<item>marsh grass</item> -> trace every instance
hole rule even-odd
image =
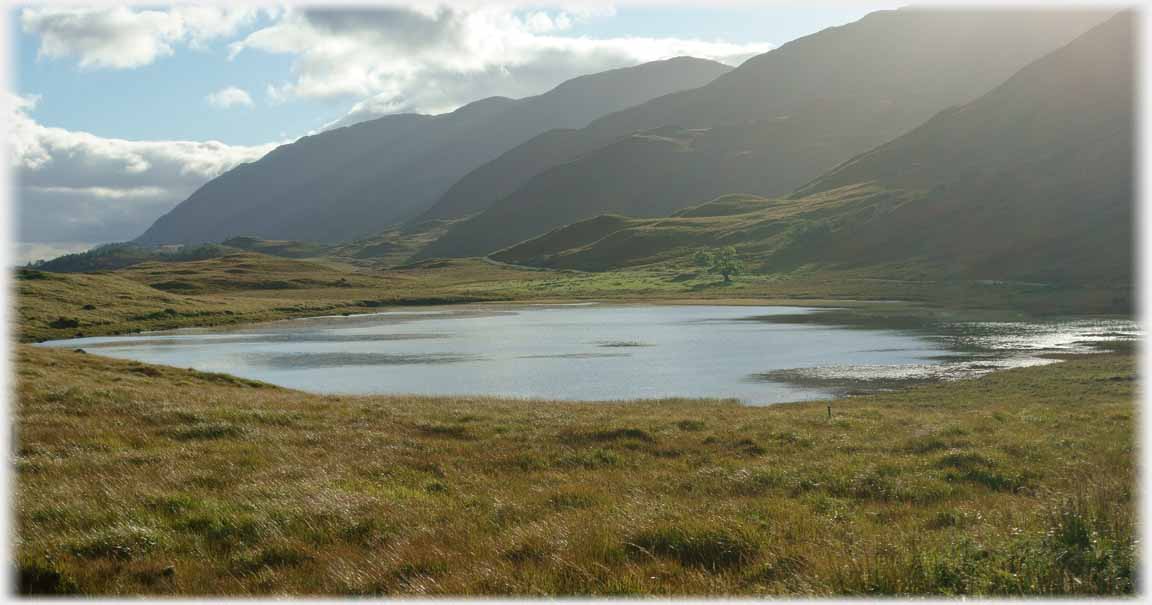
[[[1131,594],[1137,562],[1134,503],[1133,359],[1129,352],[1083,356],[1052,366],[1013,370],[965,381],[843,400],[830,422],[823,403],[750,408],[707,399],[585,404],[484,398],[360,397],[311,395],[227,377],[19,345],[13,455],[17,576],[21,593],[111,595],[874,595],[1056,595]]]

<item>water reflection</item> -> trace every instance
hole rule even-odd
[[[314,392],[339,393],[414,393],[436,395],[484,395],[583,400],[688,397],[734,398],[754,404],[829,397],[862,390],[894,388],[908,384],[975,377],[999,369],[1055,362],[1048,353],[1088,351],[1101,343],[1135,339],[1138,330],[1132,321],[964,322],[898,316],[862,319],[845,310],[819,310],[800,307],[587,305],[480,305],[284,321],[238,329],[192,330],[119,337],[74,339],[46,345],[91,349],[103,355],[232,374]]]

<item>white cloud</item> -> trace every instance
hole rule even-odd
[[[232,57],[250,50],[295,55],[292,80],[267,87],[270,100],[297,98],[360,98],[352,114],[360,119],[397,111],[442,112],[486,96],[499,95],[515,97],[537,94],[575,76],[681,55],[687,55],[735,63],[773,48],[769,43],[742,44],[690,39],[638,37],[596,38],[561,34],[590,12],[566,6],[548,9],[472,4],[450,6],[422,3],[353,9],[300,9],[287,11],[277,22],[255,31],[230,45]],[[600,12],[611,6],[593,7]]]
[[[165,10],[141,10],[124,7],[106,8],[48,7],[24,8],[19,16],[24,31],[39,35],[38,58],[75,58],[81,68],[130,69],[150,64],[158,58],[172,54],[175,46],[182,44],[198,48],[211,40],[234,35],[244,25],[253,21],[258,12],[251,9],[235,9],[211,6],[178,6]]]
[[[20,18],[24,30],[38,35],[38,55],[47,58],[72,58],[83,69],[126,69],[147,65],[184,47],[199,48],[213,40],[231,40],[230,57],[253,51],[288,54],[295,58],[291,78],[264,84],[264,93],[271,105],[299,98],[321,98],[356,101],[354,109],[337,123],[346,124],[398,111],[443,112],[486,96],[520,97],[539,94],[572,77],[680,55],[688,55],[734,63],[769,49],[769,44],[739,44],[693,39],[638,37],[597,38],[565,34],[577,23],[590,17],[614,14],[618,0],[398,0],[385,0],[386,4],[360,7],[272,9],[180,5],[165,9],[116,7],[86,8],[59,6],[23,8]],[[224,106],[249,105],[251,94],[246,102],[238,95]],[[234,41],[257,23],[266,25]]]
[[[40,125],[28,114],[35,106],[35,98],[8,95],[9,157],[15,172],[16,198],[20,241],[114,241],[134,238],[159,216],[184,199],[208,180],[241,163],[258,159],[278,145],[236,146],[214,141],[133,141],[100,137],[93,134]]]
[[[230,86],[208,94],[206,99],[210,105],[222,109],[226,109],[238,106],[253,106],[253,101],[249,94],[243,89],[234,86]]]
[[[157,198],[165,196],[168,192],[164,188],[153,186],[130,187],[124,188],[115,188],[95,186],[91,187],[47,186],[28,186],[28,190],[36,193],[84,195],[99,199],[124,199]]]

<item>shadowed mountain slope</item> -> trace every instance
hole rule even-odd
[[[314,135],[276,149],[257,162],[241,165],[204,185],[189,198],[159,220],[136,241],[147,244],[217,242],[237,235],[320,241],[337,241],[368,234],[416,215],[433,203],[451,184],[468,171],[549,128],[579,128],[601,115],[677,90],[700,86],[730,69],[722,63],[683,57],[575,78],[542,95],[518,100],[495,97],[478,101],[447,114],[433,116],[412,114],[394,115]]]
[[[905,10],[875,12],[855,23],[821,31],[754,58],[703,87],[668,95],[599,119],[583,130],[543,134],[465,176],[426,216],[448,217],[463,211],[487,210],[455,227],[421,254],[426,257],[484,255],[567,223],[608,212],[655,217],[725,193],[741,191],[768,196],[784,195],[847,159],[902,134],[949,105],[967,102],[991,89],[1027,63],[1065,43],[1106,18],[1106,13],[1081,11]]]
[[[923,192],[923,200],[855,226],[809,253],[816,259],[834,262],[894,262],[902,258],[921,258],[972,275],[1050,280],[1130,281],[1132,277],[1134,192],[1134,17],[1123,12],[1061,49],[1033,63],[981,99],[961,107],[944,111],[914,131],[855,159],[799,190],[798,197],[869,181],[887,188]]]
[[[1029,65],[974,102],[942,111],[916,129],[847,162],[780,201],[732,195],[664,219],[601,218],[578,223],[494,254],[498,260],[566,268],[604,269],[682,257],[696,246],[734,245],[762,270],[788,270],[811,263],[842,268],[915,265],[936,276],[1066,282],[1126,283],[1132,280],[1134,107],[1133,16],[1123,12],[1066,45]]]

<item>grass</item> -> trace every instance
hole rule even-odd
[[[805,239],[831,224],[831,218],[879,212],[907,203],[914,195],[888,191],[874,185],[860,185],[829,194],[798,200],[764,198],[750,195],[729,195],[659,218],[635,218],[616,215],[603,215],[571,224],[493,253],[492,258],[503,261],[551,267],[604,271],[609,269],[657,263],[691,255],[697,248],[739,245],[742,254],[778,265],[786,250],[803,244]]]
[[[1136,562],[1133,356],[1123,352],[1076,357],[1058,365],[1004,371],[983,378],[836,401],[829,421],[824,401],[749,409],[726,401],[682,400],[588,404],[471,398],[319,396],[220,375],[107,359],[95,355],[18,345],[14,404],[15,554],[21,592],[42,594],[267,595],[1089,595],[1133,593]]]
[[[16,272],[17,316],[16,333],[22,342],[210,325],[225,325],[315,315],[368,312],[389,306],[445,304],[504,298],[498,293],[473,294],[454,291],[448,280],[456,276],[465,284],[471,284],[469,262],[448,270],[416,272],[409,271],[369,272],[319,262],[280,258],[254,253],[241,253],[208,260],[185,262],[145,263],[111,273],[75,274],[23,270]],[[497,268],[475,260],[474,265],[483,265],[479,279],[504,280],[536,273]]]
[[[113,595],[840,595],[894,594],[1035,595],[1128,594],[1134,591],[1133,425],[1135,376],[1131,351],[1073,358],[1063,364],[996,373],[974,381],[925,386],[835,402],[831,421],[822,402],[747,409],[730,401],[682,400],[588,404],[469,398],[311,396],[227,375],[183,370],[21,345],[17,348],[15,557],[23,593]],[[371,311],[396,306],[478,301],[564,302],[578,300],[836,306],[813,321],[900,329],[979,311],[979,317],[1009,321],[1030,314],[1127,313],[1129,293],[1112,288],[921,280],[914,274],[809,270],[742,276],[729,286],[675,263],[599,273],[527,269],[474,259],[432,260],[395,268],[367,260],[289,259],[248,252],[197,261],[146,263],[111,272],[73,275],[21,270],[16,276],[18,334],[22,341]],[[636,347],[644,342],[600,342],[603,347]]]
[[[848,306],[883,300],[887,308],[893,300],[939,309],[999,309],[1003,316],[1082,313],[1130,314],[1131,288],[941,281],[911,278],[889,279],[882,273],[799,269],[791,272],[740,276],[731,285],[691,268],[668,265],[598,273],[530,269],[470,259],[432,260],[397,268],[368,267],[321,259],[300,260],[247,252],[196,261],[143,263],[115,271],[81,274],[22,270],[16,271],[17,319],[15,331],[22,342],[198,326],[227,325],[315,315],[364,313],[399,306],[496,301],[549,302],[583,300],[666,302],[721,302],[729,304],[799,304],[809,306]]]

